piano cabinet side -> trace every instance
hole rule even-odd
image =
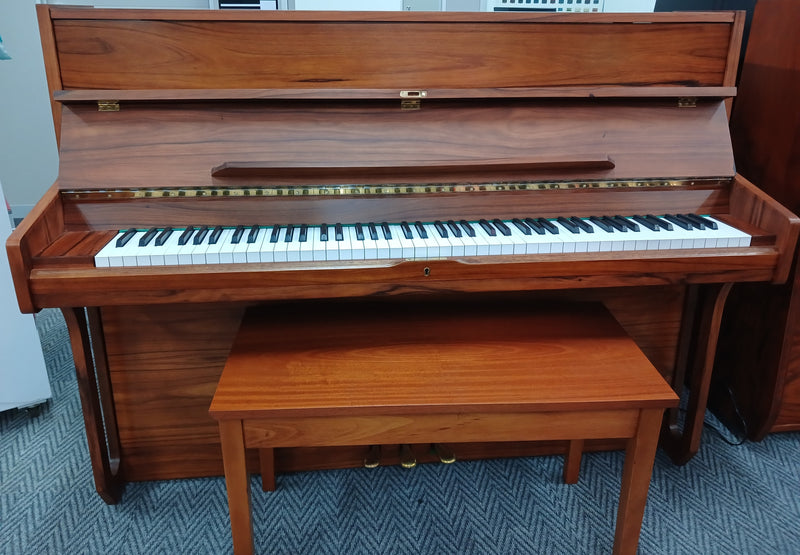
[[[800,218],[742,176],[737,174],[734,179],[730,197],[730,215],[775,235],[775,247],[779,254],[779,259],[774,272],[772,282],[776,284],[786,283],[791,271],[794,258],[794,254],[800,230]]]
[[[33,313],[44,307],[37,305],[31,290],[30,276],[34,266],[34,257],[42,251],[64,232],[64,226],[63,207],[61,197],[55,183],[43,196],[25,218],[12,232],[6,243],[6,247],[18,302],[20,309],[23,313]]]

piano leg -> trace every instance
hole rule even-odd
[[[662,438],[663,446],[675,464],[684,465],[696,454],[699,449],[722,316],[726,300],[733,284],[727,283],[718,285],[692,286],[688,288],[681,334],[679,339],[677,363],[672,385],[676,392],[682,392],[686,383],[689,389],[685,418],[682,427],[678,421],[678,409],[668,409]]]
[[[68,328],[75,365],[88,445],[96,488],[102,499],[109,504],[115,504],[120,500],[125,484],[118,474],[120,459],[120,444],[104,345],[99,308],[66,308],[62,310]]]

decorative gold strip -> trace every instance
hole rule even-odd
[[[701,180],[663,180],[607,181],[541,182],[517,182],[460,184],[373,184],[369,185],[357,184],[349,185],[234,187],[166,187],[123,189],[83,190],[64,190],[61,195],[69,199],[92,200],[159,198],[238,197],[274,197],[343,196],[471,193],[555,190],[597,189],[666,188],[709,185],[719,184],[724,179],[705,179]]]

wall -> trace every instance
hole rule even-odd
[[[58,170],[58,161],[35,11],[35,0],[1,0],[0,5],[0,33],[5,47],[12,60],[0,60],[0,176],[8,202],[15,208],[15,217],[18,208],[24,210],[34,204],[54,181]]]

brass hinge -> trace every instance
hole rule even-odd
[[[401,110],[417,110],[421,109],[421,99],[427,97],[427,91],[421,90],[406,90],[400,91],[401,103]]]
[[[697,106],[697,97],[680,97],[678,100],[678,106],[681,107],[692,107],[692,108]]]
[[[98,111],[103,112],[118,111],[120,110],[119,101],[113,100],[98,100],[97,104],[98,106]]]

